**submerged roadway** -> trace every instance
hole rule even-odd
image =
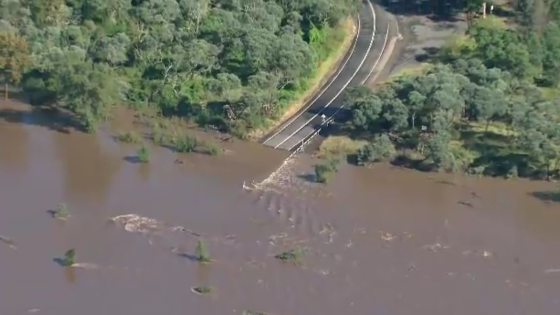
[[[390,18],[384,13],[378,13],[370,0],[364,0],[357,21],[357,32],[351,47],[344,57],[337,70],[325,83],[316,95],[305,104],[302,109],[274,131],[261,140],[262,144],[278,149],[294,151],[303,146],[306,141],[314,136],[324,124],[323,115],[329,120],[343,107],[343,92],[346,88],[364,84],[371,76],[385,48],[389,32]]]

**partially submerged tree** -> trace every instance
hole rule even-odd
[[[61,262],[64,267],[69,267],[75,264],[75,249],[71,249],[67,251],[66,251],[63,258]]]
[[[206,245],[202,239],[198,239],[196,246],[195,253],[196,256],[198,261],[202,263],[207,263],[211,262],[211,261]]]

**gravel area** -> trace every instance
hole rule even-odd
[[[399,30],[403,38],[397,45],[393,53],[393,58],[389,63],[385,72],[385,76],[389,76],[405,67],[411,67],[416,65],[437,52],[446,43],[450,36],[457,34],[463,34],[467,28],[466,22],[460,17],[453,21],[435,21],[425,16],[413,16],[398,17],[399,25]]]

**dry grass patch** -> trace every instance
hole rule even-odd
[[[556,99],[560,97],[560,91],[558,87],[541,87],[540,89],[546,99],[552,100]]]
[[[497,135],[508,136],[514,135],[514,133],[510,130],[509,130],[507,125],[501,122],[492,122],[489,124],[487,130],[486,128],[486,124],[481,122],[469,122],[468,126],[470,130],[471,130],[475,132],[487,132],[497,134]]]
[[[310,99],[314,96],[325,82],[329,78],[334,74],[346,53],[349,49],[353,41],[356,29],[357,29],[354,20],[350,18],[343,22],[340,27],[341,31],[344,35],[337,50],[330,55],[330,56],[320,63],[316,71],[316,76],[307,82],[309,86],[308,90],[287,106],[282,116],[273,120],[268,120],[267,128],[255,129],[249,135],[249,139],[258,139],[264,136],[280,126],[285,121],[297,113],[306,103]]]
[[[404,77],[415,77],[420,75],[428,71],[433,65],[429,63],[423,62],[414,62],[413,64],[405,66],[397,70],[380,83],[389,83]]]
[[[326,158],[330,156],[345,156],[355,154],[357,150],[361,147],[367,143],[363,140],[353,140],[346,136],[331,136],[324,140],[316,154],[316,157],[321,158]]]

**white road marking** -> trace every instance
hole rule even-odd
[[[321,90],[319,94],[317,94],[311,102],[307,102],[308,106],[304,108],[300,109],[301,112],[289,119],[289,121],[284,124],[283,127],[278,130],[264,141],[263,144],[265,144],[287,128],[298,118],[306,112],[306,110],[314,104],[330,87],[336,80],[340,74],[345,68],[346,65],[354,54],[356,45],[357,45],[359,33],[361,28],[361,21],[358,15],[358,30],[355,34],[354,44],[353,45],[349,55],[337,72],[331,79],[331,82],[325,87]]]
[[[332,103],[333,103],[335,99],[339,96],[355,77],[363,65],[369,55],[372,46],[374,41],[376,29],[376,17],[374,8],[370,0],[368,0],[368,4],[370,7],[372,13],[374,24],[373,34],[372,35],[369,46],[364,57],[357,68],[353,74],[338,93],[316,114],[300,127],[295,131],[274,147],[276,149],[304,128]],[[302,112],[300,115],[304,113]]]
[[[320,125],[318,129],[315,130],[309,134],[302,139],[306,139],[305,142],[300,143],[303,145],[304,145],[310,142],[312,138],[318,134],[322,129],[323,125],[327,124],[333,121],[335,116],[336,116],[341,109],[345,107],[343,103],[342,106],[336,110],[334,114],[329,117],[325,122]],[[388,39],[389,30],[390,26],[390,22],[389,22],[386,33],[384,43],[382,50],[373,66],[368,75],[362,82],[361,85],[363,85],[369,78],[382,57],[385,50]],[[289,151],[293,150],[296,146],[300,144],[298,141],[296,144],[289,148]]]

